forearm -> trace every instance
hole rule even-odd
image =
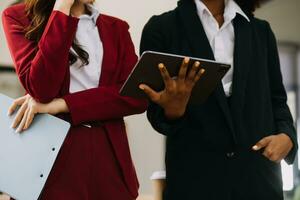
[[[150,103],[147,110],[147,117],[150,123],[155,130],[160,133],[167,136],[171,136],[176,134],[178,132],[184,127],[187,126],[188,122],[188,114],[186,113],[181,117],[174,120],[171,120],[167,118],[163,109],[158,105],[154,103]]]
[[[58,95],[61,88],[61,85],[64,80],[66,71],[69,66],[68,58],[71,45],[73,41],[77,26],[78,19],[66,15],[57,10],[52,12],[42,37],[37,46],[35,42],[27,39],[25,36],[23,24],[19,21],[20,19],[16,18],[10,10],[3,11],[3,25],[9,48],[13,59],[17,74],[23,86],[30,95],[39,101],[45,103],[49,102]]]
[[[47,104],[45,104],[45,109],[46,113],[50,114],[55,115],[63,113],[69,113],[69,109],[64,99],[62,98],[59,98],[55,99],[51,102]]]
[[[78,19],[71,17],[67,16],[59,11],[54,11],[51,15],[49,22],[41,39],[38,45],[39,49],[29,68],[27,72],[24,73],[24,78],[23,82],[26,87],[31,95],[35,98],[41,102],[46,103],[50,101],[58,95],[66,75],[68,71],[69,63],[69,52],[73,42],[75,36],[78,20]]]
[[[69,94],[63,97],[67,105],[72,118],[73,124],[79,124],[84,122],[93,121],[103,121],[115,119],[119,119],[129,115],[137,114],[141,113],[145,111],[147,106],[147,100],[140,100],[127,97],[120,96],[119,91],[120,86],[103,86],[101,87],[87,90],[80,92]]]

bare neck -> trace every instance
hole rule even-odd
[[[84,14],[88,14],[88,12],[85,4],[75,0],[75,1],[71,8],[71,13],[74,17],[78,17]]]
[[[225,4],[224,0],[201,0],[207,7],[210,11],[214,17],[217,21],[220,27],[223,25],[224,21],[224,16]]]

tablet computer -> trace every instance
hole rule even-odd
[[[191,57],[187,56],[177,55],[164,53],[151,51],[145,51],[134,68],[126,81],[120,91],[120,95],[127,96],[137,98],[147,98],[147,95],[140,88],[139,90],[139,85],[143,83],[149,86],[156,91],[160,91],[164,89],[164,83],[159,70],[158,66],[161,62],[165,65],[171,77],[177,78],[178,73],[180,68],[185,57],[190,57],[189,70],[195,62],[198,61],[201,63],[199,67],[205,69],[205,72],[198,82],[196,84],[193,89],[189,103],[192,104],[200,104],[205,102],[205,101],[211,94],[231,67],[229,64],[221,63],[211,60],[204,59]]]

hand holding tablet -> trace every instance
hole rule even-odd
[[[186,58],[184,58],[178,74],[178,77],[172,78],[163,63],[160,63],[158,66],[162,76],[165,86],[164,90],[157,92],[152,89],[148,85],[142,84],[139,86],[148,96],[153,102],[159,105],[164,108],[165,114],[168,119],[175,119],[179,118],[184,115],[187,105],[191,95],[192,90],[196,84],[200,79],[205,72],[205,69],[201,69],[200,63],[199,61],[195,61],[191,69],[188,70],[190,60],[187,56]]]
[[[187,104],[200,104],[204,103],[214,90],[231,67],[230,65],[209,60],[197,58],[188,58],[185,56],[149,51],[143,52],[143,54],[120,91],[121,95],[137,98],[149,98],[153,101],[164,107],[166,112],[171,108],[177,113],[167,113],[171,118],[176,117],[184,112]]]

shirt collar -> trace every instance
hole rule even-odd
[[[225,6],[224,15],[225,21],[229,19],[230,21],[234,19],[236,16],[236,14],[240,14],[242,16],[249,22],[250,22],[250,20],[249,18],[236,2],[233,0],[224,0],[225,2]],[[205,4],[200,0],[194,0],[196,4],[197,10],[201,19],[203,19],[204,15],[207,14],[212,15],[211,13]]]
[[[96,26],[96,24],[97,20],[100,14],[99,10],[93,5],[91,4],[87,4],[87,9],[92,13],[89,15],[86,14],[79,16],[79,19],[88,19],[93,21]]]

